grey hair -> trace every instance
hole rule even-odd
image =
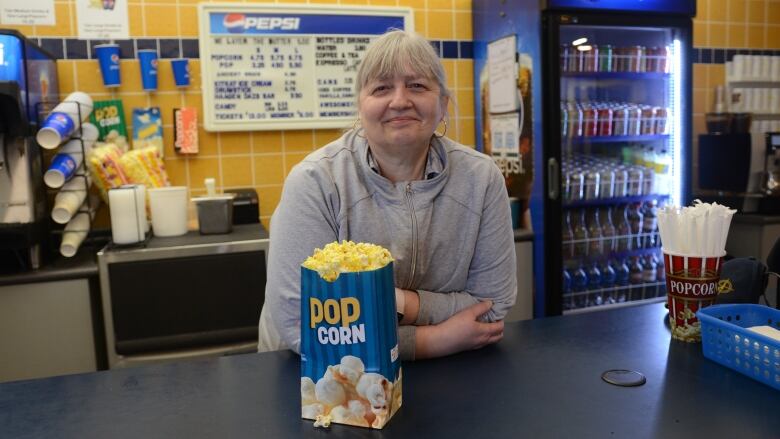
[[[360,96],[361,90],[372,80],[388,78],[405,74],[405,70],[408,66],[417,74],[426,78],[435,80],[440,88],[440,97],[450,97],[451,93],[446,84],[446,75],[440,59],[429,42],[416,33],[400,30],[390,30],[369,45],[361,62],[358,69],[355,88],[356,96]]]

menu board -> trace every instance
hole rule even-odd
[[[348,7],[337,6],[225,4],[200,3],[199,7],[200,23],[200,51],[203,94],[204,128],[209,131],[236,131],[329,128],[341,128],[351,125],[357,116],[354,84],[358,65],[369,43],[390,29],[412,30],[413,18],[411,8]]]

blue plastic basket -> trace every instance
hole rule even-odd
[[[741,304],[737,305],[716,305],[704,308],[696,312],[701,325],[702,344],[704,356],[709,359],[735,370],[774,388],[780,391],[780,342],[745,328],[756,326],[770,326],[780,330],[780,311],[766,306],[750,304]]]

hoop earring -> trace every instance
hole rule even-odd
[[[446,119],[442,119],[442,121],[444,125],[444,131],[440,134],[434,131],[433,135],[437,138],[441,138],[445,136],[447,132],[448,127]]]
[[[355,135],[361,138],[365,139],[365,136],[360,134],[363,129],[360,122],[360,118],[356,119],[354,123],[353,122],[352,130],[355,131]]]

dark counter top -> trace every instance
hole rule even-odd
[[[185,235],[174,237],[159,237],[153,236],[144,243],[121,246],[110,244],[105,248],[111,251],[135,250],[144,248],[151,249],[157,249],[169,247],[182,247],[198,245],[243,241],[269,238],[268,234],[264,227],[259,223],[251,224],[234,225],[232,233],[224,234],[218,234],[202,235],[197,231],[189,231]]]
[[[289,351],[242,355],[12,383],[0,384],[0,438],[241,438],[338,437],[443,438],[520,437],[543,438],[772,438],[780,432],[780,418],[777,414],[778,391],[702,357],[701,345],[671,341],[662,303],[506,324],[504,339],[497,345],[440,359],[403,364],[403,405],[384,430],[376,431],[333,424],[329,432],[313,428],[311,421],[300,420],[299,358]],[[612,386],[600,380],[603,371],[617,368],[638,370],[648,378],[645,386],[627,388]]]
[[[96,254],[99,248],[95,247],[80,248],[75,257],[67,258],[58,255],[54,260],[39,269],[21,273],[0,275],[0,286],[23,284],[58,281],[94,277],[98,277],[98,268],[96,260]]]
[[[66,258],[58,255],[50,262],[39,269],[26,272],[11,274],[0,274],[0,286],[86,278],[98,276],[98,267],[96,255],[104,245],[98,244],[101,240],[96,240],[95,244],[80,248],[75,256],[71,258]],[[113,251],[134,250],[142,248],[156,249],[158,248],[188,246],[269,238],[268,234],[261,223],[253,224],[235,225],[231,234],[200,235],[198,231],[190,231],[185,235],[177,237],[151,237],[144,245],[116,246],[109,245],[105,247]],[[108,238],[102,240],[105,244]]]

